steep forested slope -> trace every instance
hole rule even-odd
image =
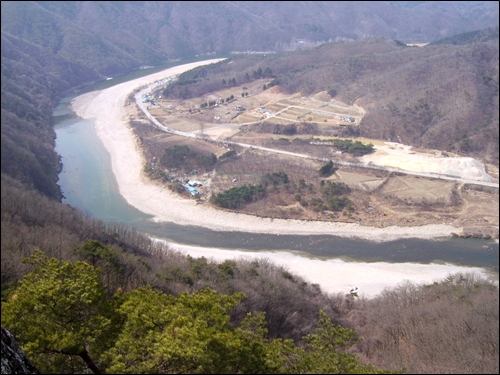
[[[60,199],[60,188],[56,185],[60,168],[59,158],[54,151],[55,134],[52,128],[52,109],[65,92],[81,83],[98,78],[97,74],[88,69],[53,55],[44,48],[22,39],[2,33],[1,48],[2,55],[1,88],[1,168],[2,172],[51,197]]]
[[[206,2],[25,2],[20,5],[13,2],[2,2],[2,21],[2,30],[44,46],[55,53],[78,60],[93,62],[97,56],[103,59],[96,65],[100,68],[125,66],[132,60],[152,63],[165,57],[172,58],[201,53],[275,49],[277,45],[285,46],[295,40],[312,41],[325,41],[338,38],[356,40],[369,36],[381,36],[406,42],[428,42],[463,32],[476,30],[496,25],[498,21],[498,4],[494,2],[416,2],[410,7],[401,2],[242,2],[234,1]],[[89,48],[83,52],[78,46],[83,43]]]
[[[362,3],[338,2],[43,2],[21,2],[5,1],[1,3],[2,31],[2,171],[55,198],[61,197],[56,184],[59,169],[57,157],[53,152],[54,134],[50,127],[50,109],[71,88],[112,75],[122,74],[143,65],[153,65],[165,62],[169,59],[216,52],[256,50],[286,50],[312,42],[334,39],[353,40],[372,35],[380,35],[409,42],[430,41],[459,32],[496,25],[498,16],[498,2],[418,2],[409,4],[405,2]],[[416,93],[414,101],[396,95],[391,101],[379,87],[393,86],[407,89],[399,83],[394,86],[391,75],[364,83],[363,77],[384,74],[372,65],[383,66],[387,61],[371,61],[370,53],[382,52],[363,45],[363,61],[340,61],[341,57],[353,56],[352,52],[343,53],[339,47],[324,55],[322,60],[335,58],[337,66],[329,66],[335,71],[328,80],[337,82],[340,97],[347,100],[359,96],[359,102],[385,108],[381,116],[375,111],[367,118],[366,135],[415,141],[415,137],[406,131],[394,132],[394,123],[385,124],[388,118],[400,123],[400,117],[388,112],[389,101],[400,111],[420,105],[417,100],[434,100],[433,94]],[[305,57],[307,64],[301,63],[301,57],[295,56],[296,62],[278,61],[274,73],[286,73],[288,78],[280,77],[287,91],[300,90],[306,94],[320,88],[317,69],[310,66],[322,64],[317,54]],[[462,148],[474,151],[484,146],[489,154],[495,152],[482,144],[484,138],[495,138],[495,134],[481,135],[496,119],[488,114],[476,115],[482,111],[469,103],[474,109],[461,118],[457,130],[453,132],[453,144],[465,141]],[[477,51],[486,61],[477,72],[490,86],[486,89],[463,90],[463,96],[488,102],[498,80],[491,70],[491,51]],[[440,135],[430,131],[427,144]],[[470,132],[463,129],[469,121],[474,129]],[[456,89],[451,82],[444,94]],[[425,124],[418,132],[422,134],[430,125]],[[451,72],[458,82],[464,77]],[[407,115],[404,123],[416,117]],[[398,69],[406,68],[412,75],[407,63]],[[468,137],[476,138],[470,146]],[[456,105],[463,106],[464,99]],[[434,75],[427,77],[435,81]]]
[[[428,44],[434,45],[443,44],[451,44],[458,45],[469,44],[477,42],[483,42],[491,40],[495,40],[499,38],[499,26],[484,29],[467,32],[454,35],[434,41]]]

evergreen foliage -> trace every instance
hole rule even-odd
[[[99,279],[99,270],[84,262],[59,262],[54,258],[48,258],[38,250],[25,261],[36,266],[35,270],[25,276],[14,293],[6,303],[2,303],[2,323],[21,340],[23,348],[42,373],[51,372],[65,373],[71,369],[77,372],[89,367],[94,372],[98,371],[95,362],[100,352],[105,349],[108,342],[114,335],[115,329],[109,309],[111,302],[107,300],[106,293]],[[72,362],[78,357],[80,361]]]
[[[232,188],[223,192],[218,193],[211,196],[210,202],[221,207],[232,209],[238,208],[245,204],[247,204],[260,199],[264,197],[269,187],[276,187],[280,185],[287,185],[289,181],[286,173],[282,172],[266,173],[261,179],[261,183],[258,185],[253,185],[247,184],[237,187]]]
[[[43,373],[85,373],[89,371],[96,373],[259,373],[265,374],[282,373],[377,373],[374,367],[361,364],[358,358],[346,351],[358,340],[354,331],[333,324],[325,313],[321,311],[316,332],[304,337],[305,347],[296,346],[292,340],[268,339],[264,313],[250,314],[236,327],[230,323],[230,313],[245,297],[242,293],[223,295],[207,288],[194,293],[183,293],[175,297],[145,286],[126,293],[119,290],[109,299],[99,279],[100,270],[85,262],[69,262],[47,257],[38,250],[25,261],[35,266],[34,270],[23,278],[6,302],[2,303],[2,323],[17,336],[23,349]],[[94,256],[106,247],[93,241],[83,250]]]
[[[341,195],[350,193],[351,189],[350,190],[349,186],[342,182],[338,182],[326,181],[324,185],[323,186],[323,195],[326,197]]]
[[[286,184],[289,182],[288,175],[284,172],[274,172],[272,173],[268,173],[263,176],[262,180],[262,184],[265,188],[269,185],[277,186],[278,185]]]
[[[231,157],[236,155],[236,150],[230,150],[219,156],[218,160],[223,160]]]
[[[324,142],[331,142],[335,148],[336,148],[340,151],[350,153],[359,156],[365,155],[370,153],[374,151],[374,147],[372,143],[365,144],[360,141],[354,141],[350,139],[343,139],[335,138],[333,139],[321,140]]]
[[[330,159],[327,163],[320,168],[319,173],[320,176],[327,176],[333,173],[334,173],[333,166],[333,161],[331,160]]]
[[[215,204],[221,207],[233,209],[238,208],[242,205],[254,201],[258,199],[264,195],[265,191],[262,185],[253,185],[247,184],[239,187],[235,187],[223,192],[212,195],[210,199],[211,203]]]

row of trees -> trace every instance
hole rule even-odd
[[[236,86],[237,83],[235,78],[234,77],[230,79],[229,80],[227,83],[225,79],[222,80],[223,87],[224,86],[228,85],[235,86]]]
[[[272,70],[268,67],[264,70],[260,67],[256,70],[254,70],[252,76],[254,80],[257,79],[273,77],[273,75]],[[237,82],[235,78],[234,77],[226,81],[226,79],[222,79],[222,82],[223,86],[229,85],[234,86],[236,86]],[[252,79],[247,71],[245,74],[245,82],[250,82]]]
[[[303,345],[297,346],[289,339],[269,339],[263,314],[248,314],[238,327],[231,325],[229,312],[245,298],[244,294],[223,295],[209,289],[172,296],[148,287],[138,288],[128,292],[118,290],[109,298],[99,278],[100,269],[85,262],[60,261],[46,256],[38,250],[24,261],[36,267],[20,281],[19,285],[2,305],[2,324],[15,335],[35,366],[43,373],[82,373],[90,371],[97,373],[278,373],[382,373],[370,365],[362,365],[355,356],[346,351],[359,341],[354,330],[334,325],[324,312],[320,313],[316,331],[303,337]]]
[[[374,145],[371,143],[365,144],[360,141],[354,141],[350,139],[343,139],[336,138],[332,139],[321,139],[320,142],[328,142],[332,144],[336,149],[340,151],[350,153],[359,156],[365,155],[374,151]]]
[[[223,98],[219,100],[213,100],[201,103],[200,106],[200,108],[204,108],[216,106],[218,104],[222,104],[232,102],[230,101],[234,100],[234,95],[231,95],[224,100]]]

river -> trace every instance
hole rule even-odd
[[[382,243],[324,235],[280,235],[214,231],[202,227],[177,225],[172,223],[160,223],[152,221],[150,216],[129,205],[119,193],[118,186],[111,169],[110,156],[95,132],[93,122],[77,117],[68,106],[72,97],[63,99],[53,112],[56,135],[56,150],[61,156],[64,168],[59,176],[59,183],[65,197],[63,202],[80,209],[87,214],[103,220],[117,222],[131,226],[148,235],[175,244],[181,250],[194,256],[209,255],[215,259],[224,259],[231,256],[264,256],[274,261],[279,262],[313,282],[317,282],[327,291],[345,290],[347,283],[352,285],[359,277],[365,277],[365,282],[360,281],[356,284],[366,285],[367,296],[373,295],[385,288],[406,279],[416,281],[432,281],[451,272],[484,269],[493,279],[498,280],[499,262],[499,246],[497,241],[478,239],[453,239],[434,241],[415,239],[405,239]],[[357,273],[349,272],[352,277],[338,286],[331,285],[327,275],[335,271],[339,275],[356,265]],[[371,270],[377,269],[379,273],[367,278],[367,266]],[[377,277],[387,281],[375,287]]]

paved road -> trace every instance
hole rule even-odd
[[[225,141],[226,143],[236,145],[247,148],[264,150],[265,151],[303,158],[318,160],[327,162],[331,160],[335,164],[368,169],[380,170],[429,178],[448,180],[462,183],[496,188],[499,189],[499,184],[497,183],[465,179],[447,175],[433,173],[429,173],[410,171],[397,168],[388,167],[366,164],[341,161],[333,159],[315,157],[310,155],[297,153],[276,149],[258,146],[231,141]],[[161,130],[169,133],[191,138],[203,139],[211,141],[217,141],[207,136],[202,136],[194,132],[190,133],[182,132],[164,126],[151,115],[144,104],[141,100],[143,94],[151,89],[146,88],[135,95],[135,100],[139,107],[150,120]],[[240,126],[244,124],[236,124]]]

